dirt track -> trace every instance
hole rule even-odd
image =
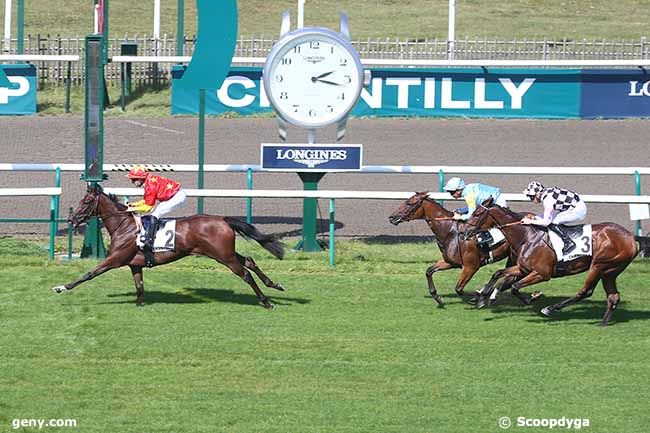
[[[361,119],[351,121],[345,142],[364,144],[364,165],[562,166],[650,166],[650,156],[647,141],[650,136],[650,120],[600,121],[449,120],[411,120]],[[109,119],[105,121],[105,163],[197,163],[197,120],[184,118],[150,119]],[[40,117],[0,118],[0,162],[83,163],[83,118],[79,116],[65,117]],[[259,164],[259,145],[263,142],[277,142],[275,122],[269,119],[209,119],[206,130],[206,163]],[[360,237],[424,236],[430,233],[424,222],[415,222],[393,227],[386,219],[399,202],[365,200],[361,201],[341,200],[337,202],[337,235]],[[438,175],[329,174],[320,182],[321,189],[417,191],[438,189]],[[264,231],[298,235],[301,227],[302,200],[255,199],[254,204],[254,220]],[[536,176],[547,185],[561,185],[585,194],[634,194],[633,176]],[[4,198],[0,200],[1,217],[49,216],[49,200],[45,198]],[[54,185],[54,174],[0,172],[0,187],[45,187]],[[588,222],[614,221],[633,229],[626,205],[589,205]],[[255,174],[255,189],[301,189],[301,182],[296,174]],[[520,192],[531,178],[527,176],[468,176],[464,178],[469,182],[480,181],[501,187],[504,192]],[[61,208],[64,213],[82,197],[83,185],[75,173],[64,174]],[[237,216],[245,215],[245,199],[206,199],[206,212]],[[246,188],[245,174],[207,174],[206,188]],[[45,225],[3,225],[0,232],[47,232]],[[129,182],[120,175],[112,175],[106,185],[127,187]],[[196,187],[194,174],[175,174],[188,187]],[[291,129],[289,142],[304,142],[304,134]],[[334,131],[324,131],[319,136],[319,142],[330,142]],[[515,209],[540,210],[536,205],[513,205]],[[643,180],[642,192],[650,193],[650,177]],[[197,205],[191,200],[184,213],[193,213]],[[327,218],[327,201],[320,203],[323,218]],[[328,229],[323,219],[323,231]]]

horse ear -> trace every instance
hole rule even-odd
[[[489,207],[493,205],[494,199],[491,195],[489,198],[485,200],[482,204],[482,206]]]

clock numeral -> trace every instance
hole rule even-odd
[[[284,79],[282,75],[280,74],[279,74],[275,76],[276,81],[282,83]]]
[[[311,117],[315,117],[317,116],[317,112],[313,109],[310,109],[309,112],[309,116]]]
[[[345,93],[342,93],[341,95],[336,98],[343,101],[344,99],[345,101]]]
[[[353,83],[352,82],[352,77],[349,75],[345,75],[344,77],[346,85],[347,84]]]
[[[300,105],[294,105],[292,106],[294,110],[292,111],[295,113],[297,113],[299,109]]]
[[[334,54],[334,46],[331,46],[330,49],[330,53],[333,54]]]
[[[311,41],[310,44],[310,49],[320,49],[320,42],[318,41]]]
[[[340,61],[340,66],[346,66],[348,62],[348,60],[344,58],[343,57]]]
[[[283,100],[289,99],[288,98],[288,92],[284,91],[286,92],[281,92],[279,98]]]
[[[281,64],[284,65],[291,65],[292,63],[292,59],[287,57],[285,57],[281,59]]]
[[[293,51],[295,52],[293,53],[298,53],[298,55],[301,51],[301,47],[300,46],[296,46]]]
[[[327,111],[330,113],[334,112],[334,107],[332,105],[328,105],[327,107]]]

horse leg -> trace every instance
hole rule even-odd
[[[258,286],[250,272],[242,265],[234,254],[230,260],[224,261],[218,260],[226,266],[234,273],[244,280],[253,290],[264,308],[271,309],[275,307],[269,300],[262,292]]]
[[[551,278],[535,271],[533,271],[527,275],[520,280],[511,285],[511,293],[521,301],[525,305],[530,305],[533,299],[532,297],[526,294],[521,293],[520,289],[527,286],[536,284],[540,282],[546,281]]]
[[[605,273],[602,277],[603,286],[607,295],[607,310],[601,322],[601,326],[607,326],[612,316],[620,301],[620,296],[616,284],[616,279],[626,266],[624,266],[610,273]]]
[[[440,295],[438,295],[433,280],[433,274],[438,271],[443,270],[451,269],[453,266],[444,260],[441,260],[430,266],[427,270],[425,274],[427,279],[428,287],[429,292],[432,298],[437,302],[439,306],[444,306],[444,301]]]
[[[275,283],[265,274],[262,271],[257,265],[251,257],[244,257],[237,253],[235,253],[240,263],[245,267],[253,271],[261,280],[266,286],[272,288],[276,289],[280,291],[284,291],[284,287],[279,283]]]
[[[475,274],[478,270],[480,266],[472,266],[466,265],[461,269],[461,273],[458,280],[456,284],[455,290],[458,295],[461,296],[464,294],[464,288],[466,285]]]
[[[100,275],[109,270],[121,267],[125,264],[125,261],[116,256],[109,256],[94,269],[91,271],[85,274],[79,279],[67,284],[61,286],[57,286],[52,289],[54,292],[60,294],[71,290],[84,282],[88,281]]]
[[[144,306],[144,298],[143,300],[144,292],[144,287],[142,271],[142,267],[138,266],[130,265],[130,268],[134,279],[136,290],[136,306],[140,307]]]
[[[600,268],[596,266],[591,268],[588,273],[582,288],[580,290],[575,296],[564,300],[556,304],[542,308],[541,313],[549,318],[555,311],[558,311],[569,305],[591,296],[602,275],[602,272]]]
[[[518,266],[517,265],[508,267],[495,272],[486,286],[481,290],[478,298],[476,302],[476,308],[481,309],[488,305],[490,299],[495,287],[497,281],[503,277],[520,276],[521,272]]]

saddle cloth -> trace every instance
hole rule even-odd
[[[561,238],[556,233],[551,230],[548,230],[551,243],[556,254],[557,260],[559,262],[566,262],[585,256],[592,256],[592,224],[587,225],[565,226],[572,241],[576,243],[576,247],[565,256],[562,252],[564,244]]]
[[[176,219],[164,219],[159,221],[158,228],[154,242],[154,252],[175,251],[176,224]],[[142,230],[139,236],[137,236],[136,241],[138,247],[142,249],[144,245],[141,241],[141,236],[143,232]]]

